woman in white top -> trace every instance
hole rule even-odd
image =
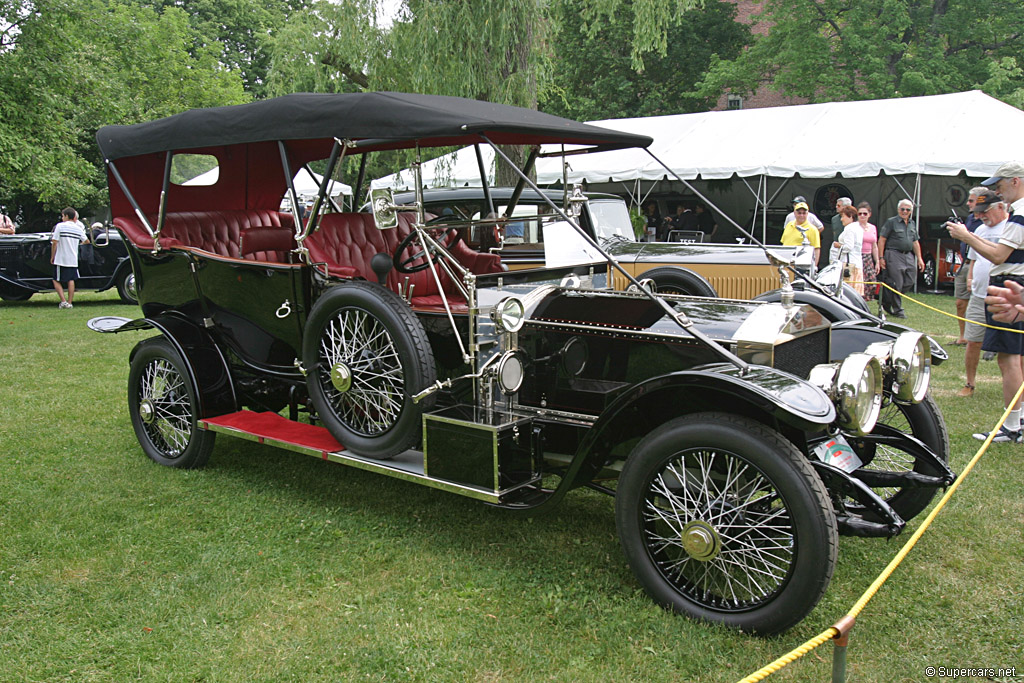
[[[844,206],[839,209],[843,230],[833,245],[835,253],[842,254],[843,261],[849,265],[849,277],[848,281],[859,295],[864,296],[862,248],[864,230],[857,220],[857,210],[852,206]]]

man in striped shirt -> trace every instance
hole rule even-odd
[[[77,215],[75,210],[71,208],[65,208],[62,212],[62,221],[55,226],[51,236],[51,257],[50,262],[55,266],[55,273],[53,282],[60,299],[59,308],[64,309],[71,309],[75,290],[75,281],[78,277],[78,264],[79,244],[89,241],[85,232],[76,219]],[[66,299],[63,285],[67,285],[67,295]]]
[[[997,242],[986,240],[968,232],[961,224],[947,223],[951,236],[964,241],[982,257],[992,262],[989,285],[998,289],[1009,283],[1024,284],[1024,186],[1021,181],[1024,176],[1024,165],[1018,162],[1008,162],[999,168],[995,176],[983,182],[983,186],[994,186],[999,194],[989,191],[980,196],[975,206],[975,213],[980,216],[992,205],[998,211],[1002,200],[1010,205],[1014,213],[1009,216]],[[1020,422],[1021,407],[1019,402],[1010,405],[1024,378],[1022,359],[1024,355],[1024,323],[1014,319],[1006,321],[993,317],[1001,311],[991,306],[986,313],[986,322],[997,329],[987,329],[982,349],[996,351],[1003,384],[1004,406],[1012,408],[1006,422],[992,441],[1021,442],[1023,434]],[[987,438],[987,432],[973,435],[981,439]]]

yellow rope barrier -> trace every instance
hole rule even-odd
[[[965,319],[952,313],[936,308],[915,299],[904,293],[899,292],[892,287],[883,282],[864,282],[861,284],[872,285],[879,285],[895,293],[899,294],[905,299],[917,305],[953,319],[992,329],[999,329],[1011,332],[1024,334],[1024,330],[1015,330],[1010,328],[998,327]]]
[[[968,464],[915,532],[839,623],[844,621],[851,626],[853,622],[916,544],[989,447],[993,439],[1009,415],[1010,407],[1007,407],[996,425]],[[752,674],[740,680],[739,683],[753,683],[760,681],[808,653],[825,642],[843,634],[835,625],[827,630]],[[1024,392],[1023,384],[1009,406],[1016,405]]]

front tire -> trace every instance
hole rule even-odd
[[[159,464],[171,467],[190,469],[202,467],[207,461],[213,448],[215,433],[198,428],[198,403],[194,382],[184,361],[168,340],[160,337],[140,343],[131,361],[128,384],[128,409],[135,433],[146,455]]]
[[[378,285],[360,281],[351,281],[329,288],[314,305],[304,331],[303,357],[311,400],[328,430],[346,448],[360,455],[385,459],[419,444],[422,414],[432,406],[434,397],[430,396],[416,404],[411,397],[436,382],[436,370],[426,332],[407,304],[394,293]]]
[[[647,435],[634,449],[622,471],[616,491],[616,521],[619,537],[631,569],[650,596],[659,604],[691,617],[765,635],[782,632],[802,620],[820,600],[830,581],[838,555],[836,522],[825,488],[806,459],[781,435],[750,419],[723,413],[702,413],[674,419]]]

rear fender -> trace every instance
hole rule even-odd
[[[206,331],[187,320],[175,316],[164,315],[134,320],[125,324],[117,332],[150,328],[157,329],[176,349],[189,370],[190,379],[196,392],[199,417],[204,418],[234,412],[238,409],[238,402],[232,377],[226,359]],[[129,355],[131,360],[139,348],[138,344]]]
[[[125,270],[131,271],[132,267],[130,259],[126,256],[120,260],[112,275],[104,285],[96,290],[98,292],[102,292],[114,287]]]
[[[0,287],[6,287],[14,289],[16,291],[20,290],[21,291],[34,293],[36,292],[43,291],[42,288],[31,286],[17,279],[13,279],[0,272]]]

